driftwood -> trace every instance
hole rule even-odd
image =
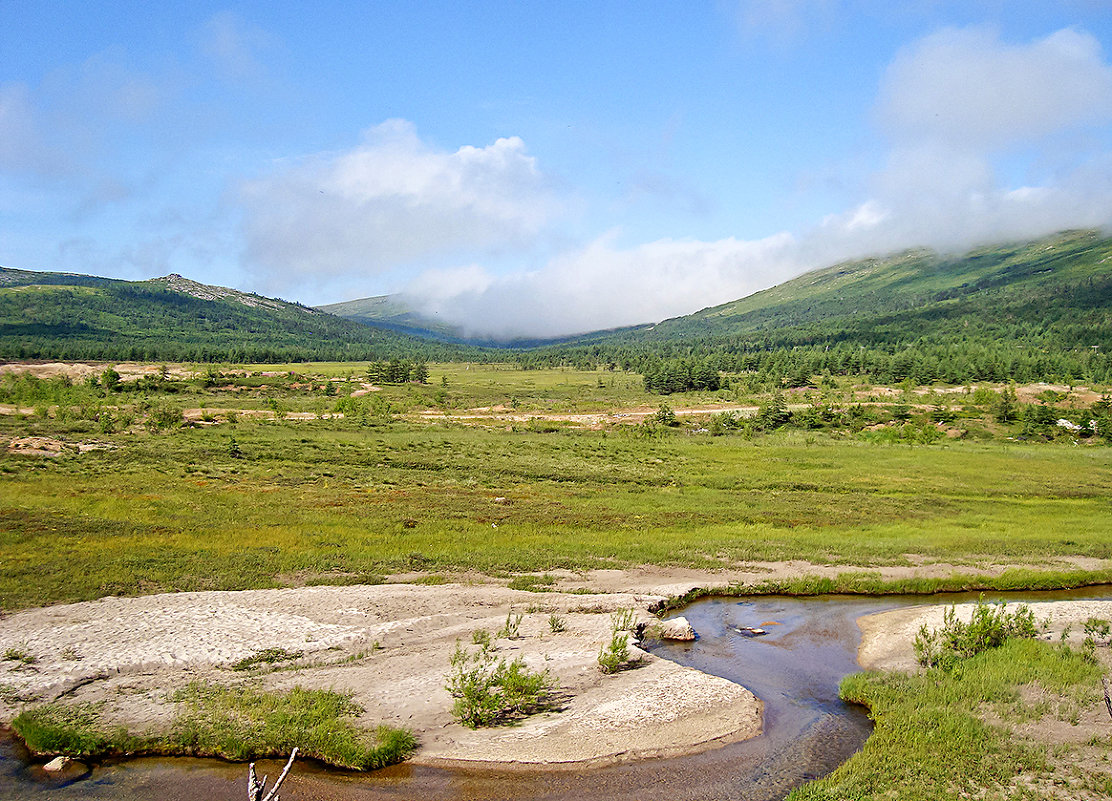
[[[284,768],[271,790],[264,796],[268,777],[264,775],[261,782],[256,778],[255,769],[255,763],[249,763],[248,782],[248,801],[280,801],[278,793],[280,787],[291,768],[299,749],[294,747]]]
[[[1110,696],[1110,690],[1108,678],[1102,676],[1102,683],[1104,694],[1104,699],[1110,718],[1112,718],[1112,696]]]

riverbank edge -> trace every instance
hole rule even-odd
[[[662,617],[700,599],[715,597],[757,597],[764,596],[809,597],[831,595],[875,597],[896,596],[928,596],[974,592],[1030,592],[1078,589],[1088,587],[1112,586],[1112,569],[1042,571],[1029,568],[1009,568],[998,574],[969,572],[943,577],[914,576],[897,578],[885,578],[875,571],[848,571],[834,577],[808,575],[696,587],[682,594],[671,596],[648,611]]]
[[[911,576],[885,579],[875,570],[846,571],[833,577],[809,574],[766,579],[758,582],[720,582],[715,574],[707,573],[704,580],[682,593],[656,598],[645,604],[646,611],[661,617],[697,600],[712,597],[737,597],[778,595],[804,597],[841,594],[861,596],[920,595],[927,597],[939,594],[982,591],[1046,591],[1112,585],[1112,569],[1039,570],[1027,567],[1012,567],[995,574],[971,572],[942,576]],[[531,771],[535,772],[583,769],[657,758],[691,755],[749,738],[752,734],[736,733],[664,749],[649,749],[578,760],[562,760],[527,762],[490,759],[461,759],[422,755],[420,749],[406,761],[410,764],[452,768]],[[147,756],[199,756],[192,752],[156,748],[130,752],[110,751],[94,754],[65,754],[93,764]],[[205,753],[204,757],[234,762],[238,761],[218,753]],[[57,751],[31,755],[37,759],[58,755]],[[343,767],[329,765],[330,769],[347,770]],[[0,724],[10,728],[10,720]],[[259,757],[281,756],[276,753]]]

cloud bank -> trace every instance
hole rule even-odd
[[[578,250],[554,258],[541,269],[496,276],[474,265],[462,269],[429,271],[416,279],[404,292],[407,299],[427,314],[462,325],[468,334],[503,339],[519,337],[549,337],[660,320],[756,291],[800,270],[798,246],[791,235],[784,233],[754,242],[730,238],[711,242],[661,240],[626,249],[614,246],[615,234],[605,235]]]
[[[854,227],[847,222],[857,211],[830,217],[824,226],[874,249],[925,245],[954,249],[999,239],[1033,237],[1065,228],[1107,225],[1112,218],[1112,154],[1107,149],[1108,122],[1112,121],[1112,67],[1105,62],[1099,43],[1088,34],[1067,28],[1025,45],[1005,44],[991,29],[946,29],[916,42],[895,56],[882,81],[874,114],[888,141],[886,164],[871,178],[872,196],[866,203],[876,223]]]

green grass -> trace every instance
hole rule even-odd
[[[895,797],[908,801],[946,801],[959,797],[982,797],[991,799],[1032,798],[1014,778],[1019,775],[1044,778],[1063,768],[1052,759],[1048,746],[1014,737],[1004,724],[1019,723],[1045,713],[1070,721],[1079,707],[1095,702],[1101,669],[1078,654],[1037,640],[1010,640],[1001,647],[963,661],[958,669],[949,672],[936,670],[922,674],[862,673],[845,678],[840,693],[845,700],[866,705],[877,727],[862,750],[829,776],[791,793],[790,801],[889,799]],[[1044,710],[1031,711],[1021,700],[1020,687],[1036,685],[1056,699]],[[1003,723],[995,726],[985,722],[986,713],[993,712]]]
[[[108,726],[101,721],[97,706],[87,704],[75,705],[51,703],[25,710],[11,721],[12,728],[23,739],[30,752],[41,755],[65,754],[69,756],[89,758],[117,754],[133,754],[151,749],[153,744],[146,738],[134,736],[124,726]]]
[[[416,749],[416,739],[407,731],[382,725],[368,732],[353,724],[352,717],[361,711],[348,696],[329,691],[295,688],[287,692],[266,692],[246,686],[230,687],[194,682],[172,696],[182,708],[168,732],[134,734],[124,727],[104,724],[97,705],[52,703],[26,709],[12,721],[12,727],[34,754],[63,754],[88,758],[145,754],[212,756],[238,760],[285,756],[296,746],[302,755],[338,767],[369,771],[404,760]]]
[[[370,732],[359,729],[349,719],[361,710],[347,696],[330,691],[295,688],[286,693],[268,693],[245,688],[193,683],[174,697],[187,707],[168,740],[175,751],[200,755],[216,755],[239,760],[268,756],[283,756],[296,746],[303,756],[317,759],[335,766],[359,770],[374,770],[405,759],[417,746],[410,732],[381,725]]]
[[[713,436],[694,433],[696,425],[647,433],[635,426],[599,431],[562,429],[549,433],[391,419],[223,422],[209,427],[101,431],[95,405],[125,404],[118,415],[165,403],[210,409],[264,405],[269,392],[291,411],[336,400],[321,394],[322,378],[338,365],[300,365],[302,372],[263,389],[206,390],[187,382],[95,398],[96,389],[48,382],[1,385],[19,403],[53,402],[77,410],[60,416],[0,416],[0,437],[36,435],[107,443],[115,448],[40,460],[0,452],[0,607],[9,609],[118,594],[379,581],[391,573],[472,570],[498,575],[653,564],[711,569],[748,562],[794,559],[862,567],[908,563],[908,556],[967,565],[971,576],[984,561],[1038,563],[1056,557],[1112,558],[1107,531],[1108,498],[1112,495],[1112,451],[1101,445],[964,441],[922,446],[876,444],[835,431]],[[516,393],[522,405],[585,408],[649,398],[642,391],[618,386],[634,377],[604,373],[432,365],[430,386],[386,387],[390,405],[404,405],[406,395],[437,391],[440,372],[467,407]],[[876,582],[863,574],[820,591],[877,591]],[[1057,572],[1050,583],[1100,580],[1100,576]],[[1017,589],[1047,577],[1012,573]],[[543,590],[544,581],[519,577],[520,586]]]

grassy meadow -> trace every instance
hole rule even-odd
[[[653,564],[714,568],[750,561],[795,559],[859,566],[907,563],[907,556],[976,566],[985,562],[1035,562],[1060,555],[1111,558],[1112,450],[1094,441],[1015,442],[1000,435],[922,444],[878,441],[874,432],[846,428],[707,431],[708,418],[686,418],[674,427],[649,422],[590,430],[547,419],[500,421],[461,420],[464,410],[500,405],[523,414],[654,408],[662,398],[645,393],[636,374],[434,364],[427,385],[405,384],[350,397],[365,381],[357,364],[315,364],[184,370],[182,379],[126,380],[109,393],[101,384],[4,378],[0,398],[26,413],[0,415],[0,438],[44,436],[63,442],[111,446],[80,453],[68,446],[57,457],[0,454],[0,604],[6,609],[119,594],[371,581],[396,572],[474,570],[492,574]],[[768,402],[735,389],[670,397],[673,406]],[[291,412],[340,410],[342,419],[293,419]],[[203,419],[184,422],[180,410],[200,408]],[[447,411],[448,416],[421,420],[420,410]],[[230,410],[270,410],[265,418]],[[971,431],[990,425],[970,415]],[[838,404],[837,389],[828,391],[827,405]]]

